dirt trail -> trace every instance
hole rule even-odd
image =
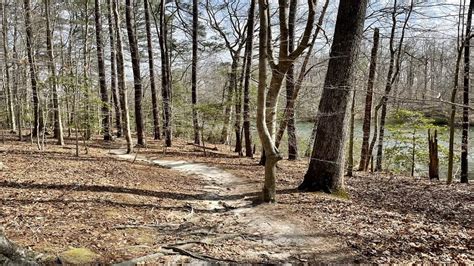
[[[346,244],[337,239],[326,235],[322,232],[313,232],[300,221],[293,219],[272,204],[265,204],[253,206],[251,198],[247,196],[251,191],[255,191],[255,187],[241,178],[216,167],[212,167],[201,163],[196,163],[179,160],[160,160],[134,154],[126,154],[124,149],[109,151],[116,157],[124,160],[145,162],[161,167],[174,170],[186,175],[197,176],[207,184],[201,190],[207,197],[199,200],[187,200],[188,204],[195,209],[215,210],[217,216],[222,210],[232,214],[223,216],[222,226],[230,226],[229,230],[237,232],[243,239],[258,242],[258,247],[250,250],[245,250],[246,256],[250,261],[283,262],[293,261],[298,262],[312,261],[333,262],[350,261],[354,254],[347,248]]]

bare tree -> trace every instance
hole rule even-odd
[[[310,59],[313,55],[313,52],[316,41],[322,29],[322,25],[329,5],[330,0],[326,0],[324,6],[323,4],[322,10],[317,23],[317,27],[315,32],[312,38],[310,45],[301,65],[298,76],[297,80],[295,82],[295,88],[294,88],[291,101],[287,101],[287,104],[284,111],[283,118],[279,126],[276,137],[276,147],[278,148],[283,137],[284,132],[287,128],[287,122],[288,124],[290,114],[295,111],[289,111],[294,109],[298,96],[303,84],[305,78],[309,72],[313,67],[308,67]]]
[[[282,159],[280,154],[275,144],[275,127],[277,111],[277,106],[279,95],[284,77],[293,63],[305,50],[308,46],[312,35],[316,4],[314,0],[307,0],[308,9],[307,22],[303,33],[300,42],[293,52],[289,53],[289,38],[288,19],[287,15],[288,11],[288,0],[279,0],[279,6],[278,11],[279,15],[280,47],[278,57],[278,61],[275,60],[271,43],[271,30],[269,26],[269,2],[262,0],[259,1],[260,27],[260,33],[259,81],[257,113],[257,127],[260,139],[266,156],[265,163],[265,182],[263,190],[263,200],[266,202],[275,202],[276,188],[275,182],[277,162]],[[266,61],[268,61],[272,69],[270,84],[268,90],[266,88]]]
[[[378,137],[378,141],[376,167],[377,172],[382,170],[383,153],[383,149],[385,130],[385,126],[387,111],[388,98],[395,82],[396,82],[399,74],[401,62],[400,61],[405,34],[406,29],[413,9],[414,2],[412,0],[407,12],[401,31],[401,36],[397,48],[395,48],[394,41],[397,22],[397,8],[398,10],[397,0],[394,0],[392,15],[392,26],[389,44],[390,48],[390,58],[389,69],[387,73],[387,77],[384,95],[381,101],[381,109],[380,125]]]
[[[224,105],[224,123],[221,134],[221,143],[229,143],[229,125],[231,121],[233,104],[235,108],[235,115],[234,128],[236,139],[235,152],[242,154],[241,118],[242,114],[241,99],[241,94],[238,88],[239,69],[242,49],[244,48],[246,41],[246,24],[242,22],[243,18],[238,15],[243,6],[240,1],[230,1],[226,0],[221,4],[219,4],[219,8],[212,7],[209,0],[206,0],[206,9],[209,19],[209,24],[214,31],[224,40],[225,46],[228,51],[232,61],[229,76],[229,84]],[[226,29],[227,24],[223,22],[228,20],[228,24],[233,28],[230,34]],[[217,12],[223,10],[222,14],[218,15]],[[224,19],[220,17],[224,15]]]
[[[371,125],[372,115],[373,90],[374,86],[377,65],[377,61],[379,41],[379,29],[375,27],[374,31],[373,42],[373,46],[371,52],[371,57],[370,62],[368,82],[365,101],[365,107],[363,125],[363,138],[361,150],[360,160],[359,167],[359,171],[367,171],[367,162],[370,158],[369,157],[369,142]]]

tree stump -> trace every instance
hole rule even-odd
[[[428,132],[428,136],[429,156],[429,176],[430,180],[434,179],[439,180],[439,166],[438,147],[437,130],[434,131],[434,135],[431,135],[431,133],[429,129]]]

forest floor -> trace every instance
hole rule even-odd
[[[134,259],[152,264],[206,261],[250,263],[312,262],[385,263],[441,262],[473,264],[474,260],[473,226],[474,196],[471,185],[448,184],[387,174],[358,174],[345,180],[351,198],[342,198],[320,193],[300,193],[295,190],[307,167],[307,160],[279,162],[277,204],[256,204],[263,181],[263,168],[257,165],[258,159],[239,158],[227,146],[217,145],[218,151],[206,151],[176,139],[173,147],[165,149],[159,141],[149,141],[147,148],[138,149],[138,156],[122,155],[123,142],[118,141],[106,144],[99,140],[89,141],[88,155],[82,146],[80,157],[75,157],[74,141],[69,140],[63,148],[48,142],[45,151],[38,151],[37,147],[28,142],[18,142],[7,138],[0,146],[0,160],[6,167],[0,173],[0,225],[7,236],[17,244],[55,257],[72,248],[87,248],[98,254],[97,261],[107,263],[117,263]]]

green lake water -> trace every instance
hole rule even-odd
[[[297,122],[297,136],[299,140],[299,149],[300,155],[303,155],[305,150],[307,149],[309,140],[313,126],[313,122]],[[356,166],[359,160],[361,141],[362,143],[362,121],[358,120],[355,124],[355,130],[354,134],[355,138],[354,157]],[[474,179],[474,142],[469,148],[469,179]],[[417,162],[416,169],[416,176],[427,176],[427,165],[423,162]],[[446,131],[439,133],[439,145],[447,148],[448,131]],[[456,129],[455,152],[459,155],[460,151],[461,129]],[[447,170],[446,168],[446,164],[440,154],[440,172],[441,178],[445,178]],[[394,142],[390,138],[390,130],[386,129],[387,131],[385,141],[385,147],[389,147]],[[284,139],[280,148],[283,153],[286,153],[287,148],[286,139]],[[425,139],[427,139],[427,132],[420,132],[418,137]],[[471,141],[474,134],[474,127],[470,127],[470,139]],[[458,163],[454,165],[454,169],[459,175],[459,170],[460,164]],[[427,143],[424,145],[419,147],[419,150],[423,148],[428,149]],[[376,148],[375,146],[374,152],[376,152]],[[460,178],[457,175],[456,178]]]

